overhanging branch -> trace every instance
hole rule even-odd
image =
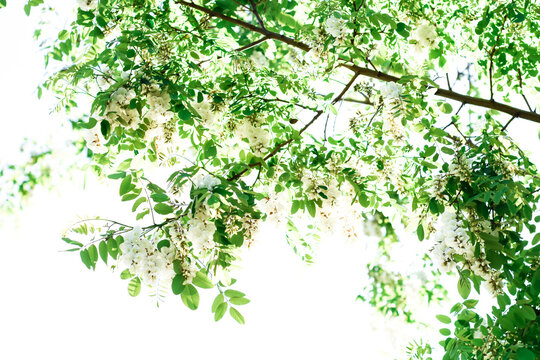
[[[467,104],[494,110],[511,115],[511,116],[528,120],[538,123],[540,123],[540,114],[510,106],[496,101],[471,96],[444,89],[437,89],[435,95]],[[308,45],[287,36],[276,33],[249,23],[239,19],[234,18],[196,4],[183,0],[176,0],[176,2],[209,15],[239,26],[254,32],[259,33],[270,39],[274,39],[292,46],[307,52],[311,49]],[[386,82],[398,82],[400,78],[389,74],[355,65],[345,64],[341,64],[355,73],[355,77],[359,75],[377,79]]]

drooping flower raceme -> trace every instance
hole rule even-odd
[[[486,288],[493,294],[497,294],[502,287],[502,282],[499,272],[491,269],[485,255],[484,251],[482,250],[476,255],[475,248],[465,227],[462,220],[458,219],[455,212],[446,210],[439,219],[436,229],[432,236],[432,240],[434,245],[431,251],[434,257],[435,262],[437,262],[443,272],[449,271],[457,265],[453,255],[464,257],[463,267],[469,270],[486,281]],[[482,246],[484,242],[479,238],[477,240]],[[487,232],[487,226],[484,226]]]
[[[173,261],[176,255],[173,247],[163,247],[159,250],[155,246],[146,236],[142,234],[142,229],[138,225],[124,235],[124,242],[119,246],[122,253],[118,263],[127,268],[131,274],[138,276],[143,283],[153,287],[157,286],[159,282],[169,288],[175,274],[173,267]]]

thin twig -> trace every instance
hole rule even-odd
[[[504,132],[510,124],[516,117],[514,115],[504,126],[501,131]]]
[[[249,44],[236,49],[233,51],[240,52],[256,46],[263,42],[267,40],[268,39],[266,36],[253,42]]]
[[[266,29],[263,21],[259,14],[258,9],[257,11],[257,6],[253,0],[250,0],[250,3],[254,14],[258,22],[262,29]]]

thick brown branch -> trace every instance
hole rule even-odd
[[[473,97],[455,92],[450,90],[438,89],[435,95],[454,100],[459,102],[494,110],[517,117],[535,122],[540,124],[540,114],[517,108],[491,100]],[[270,39],[274,39],[285,43],[304,51],[309,51],[310,47],[306,44],[284,35],[278,34],[238,19],[227,16],[215,11],[184,0],[175,0],[178,3],[239,26],[254,32],[262,34]],[[357,75],[365,76],[388,82],[397,82],[401,78],[388,74],[355,65],[345,64],[341,65],[351,70]]]

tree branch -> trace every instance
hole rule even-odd
[[[438,89],[435,95],[467,104],[494,110],[517,117],[535,122],[540,124],[540,114],[517,108],[491,100],[484,99],[458,93],[450,90]],[[174,0],[178,3],[206,14],[226,21],[244,28],[251,31],[262,34],[270,39],[274,39],[292,46],[307,52],[311,49],[308,45],[287,36],[279,34],[251,24],[242,20],[236,19],[196,4],[183,0]],[[354,72],[355,76],[359,75],[377,79],[387,82],[398,82],[400,78],[389,74],[354,65],[346,64],[340,64]]]
[[[257,6],[253,0],[249,0],[250,3],[252,8],[252,11],[256,18],[259,24],[262,29],[266,29],[266,28],[262,19],[257,9]]]
[[[267,40],[268,39],[266,36],[251,43],[235,49],[235,51],[240,52],[256,46],[263,42]]]
[[[236,174],[228,179],[228,181],[233,181],[238,179],[244,175],[248,171],[252,168],[262,165],[264,161],[268,160],[276,154],[283,148],[287,146],[294,141],[300,138],[303,133],[325,112],[322,110],[318,110],[313,118],[302,128],[301,128],[296,137],[292,137],[287,140],[282,142],[275,146],[271,152],[264,156],[263,161],[258,162],[247,165],[247,168]],[[345,94],[350,88],[354,83],[360,74],[356,73],[353,76],[341,92],[341,93],[334,98],[331,103],[332,105],[340,101]]]

